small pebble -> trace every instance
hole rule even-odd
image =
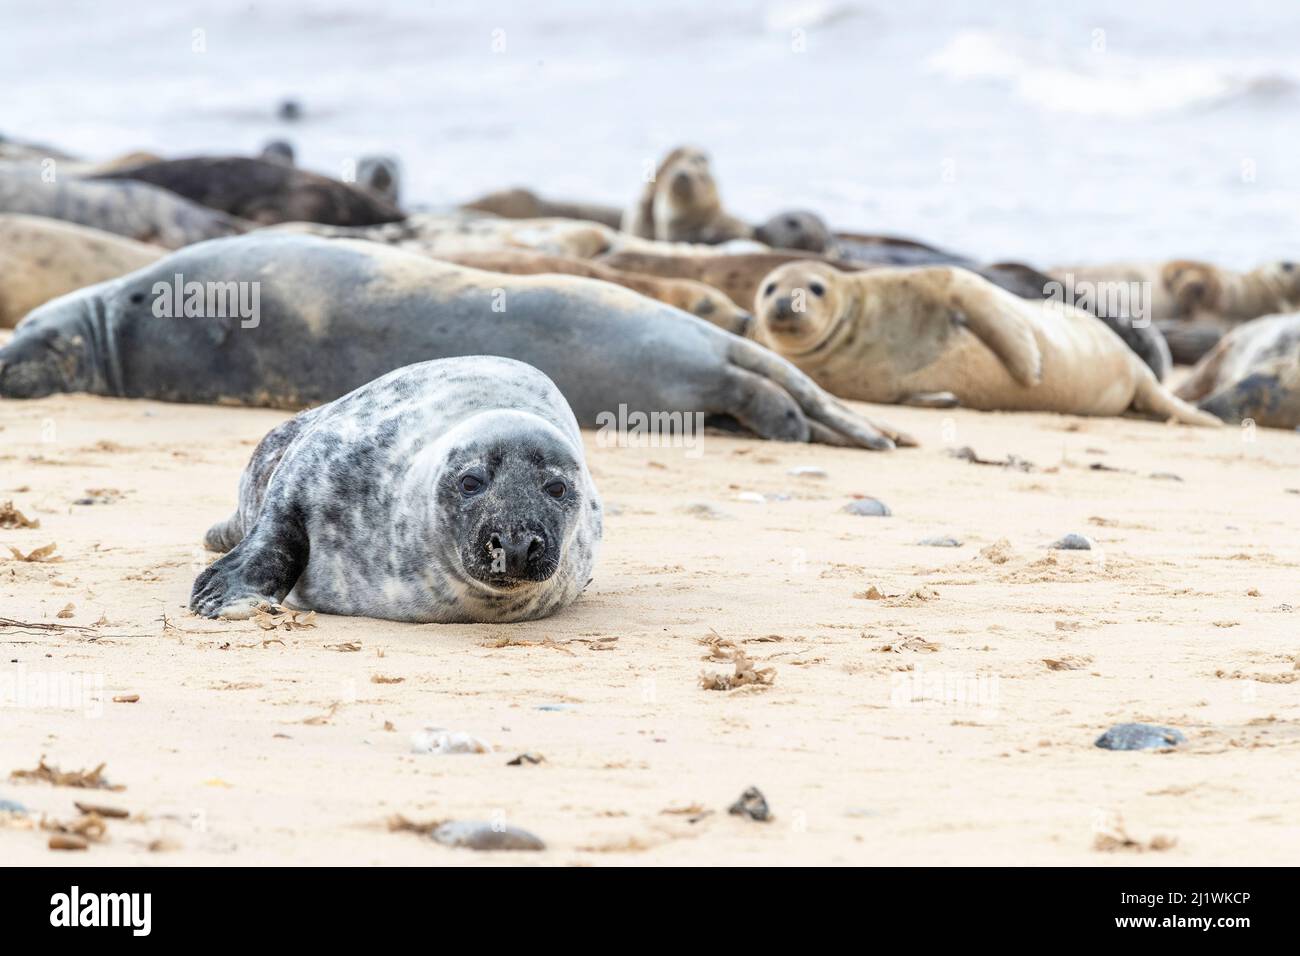
[[[434,840],[446,846],[484,851],[507,850],[519,850],[538,851],[545,849],[545,844],[540,838],[523,829],[480,821],[448,821],[437,828],[431,836]]]
[[[875,498],[866,497],[849,502],[842,510],[848,513],[860,516],[890,516],[892,512],[887,505]]]
[[[755,821],[766,822],[771,820],[771,813],[764,795],[755,787],[751,787],[744,791],[738,800],[730,806],[728,812],[733,815],[746,816]]]
[[[706,520],[730,520],[732,516],[707,503],[698,502],[686,505],[678,509],[681,513]]]
[[[761,494],[754,492],[741,492],[736,495],[736,500],[741,502],[762,504],[766,502],[765,497]]]
[[[924,539],[918,542],[918,545],[923,546],[952,548],[963,546],[960,540],[950,537],[937,536]]]
[[[1162,480],[1180,482],[1185,481],[1178,475],[1171,472],[1159,472],[1150,474],[1150,478],[1157,480]]]
[[[570,709],[566,704],[545,704],[543,705],[538,705],[535,709],[542,711],[564,711]]]
[[[1049,548],[1059,550],[1092,550],[1092,541],[1085,536],[1075,533],[1069,533],[1052,544]]]
[[[788,474],[792,476],[813,479],[824,479],[828,478],[828,472],[823,468],[811,466],[801,466],[789,470]]]
[[[484,741],[467,733],[448,731],[444,728],[426,727],[425,729],[411,734],[410,738],[413,752],[423,754],[463,754],[492,752],[491,746]]]
[[[1161,726],[1139,723],[1126,723],[1113,726],[1096,739],[1095,747],[1112,750],[1134,750],[1172,747],[1186,742],[1185,736],[1178,730]]]
[[[544,761],[545,758],[540,754],[533,752],[526,752],[520,754],[511,760],[507,762],[507,766],[521,766],[526,764],[537,765]]]
[[[0,798],[0,813],[28,814],[28,811],[26,807],[16,802],[6,799]]]

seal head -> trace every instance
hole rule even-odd
[[[791,262],[771,272],[757,293],[754,310],[756,339],[769,343],[782,354],[788,356],[806,355],[823,346],[850,313],[850,297],[834,268],[817,262]]]

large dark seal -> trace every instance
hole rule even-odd
[[[1248,420],[1262,426],[1285,428],[1300,428],[1300,313],[1259,317],[1232,330],[1201,360],[1177,391],[1179,396],[1229,423],[1237,424]]]
[[[46,304],[26,317],[0,355],[0,395],[21,398],[70,391],[186,402],[243,404],[299,409],[332,400],[396,368],[425,359],[487,354],[527,361],[554,380],[584,427],[605,425],[623,410],[644,414],[716,416],[766,438],[888,448],[904,437],[867,422],[840,405],[790,364],[753,342],[741,339],[686,313],[610,283],[570,276],[511,276],[460,267],[375,243],[288,234],[256,234],[187,248],[152,266]]]
[[[394,205],[370,191],[276,161],[249,157],[201,157],[154,162],[106,173],[96,180],[131,180],[161,187],[202,205],[260,224],[301,221],[347,226],[373,225],[401,220],[405,214]]]
[[[283,603],[330,613],[415,622],[509,622],[542,618],[572,603],[590,581],[602,532],[601,504],[586,466],[578,424],[560,392],[540,371],[510,359],[479,356],[426,362],[398,369],[329,404],[302,413],[271,431],[258,446],[241,478],[238,511],[207,533],[208,548],[230,552],[199,574],[193,587],[190,608],[204,616],[247,617],[260,602]]]
[[[53,181],[47,181],[37,170],[29,168],[0,169],[0,213],[16,213],[47,217],[107,231],[133,239],[174,249],[207,239],[241,234],[251,228],[250,224],[181,197],[166,189],[140,182],[114,180],[82,179],[67,175],[57,175]]]

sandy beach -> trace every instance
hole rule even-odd
[[[12,864],[798,864],[1284,864],[1296,859],[1300,730],[1296,632],[1300,435],[1281,431],[1176,427],[1139,420],[858,406],[915,434],[923,447],[882,454],[705,435],[699,449],[602,447],[585,432],[590,465],[609,512],[603,554],[588,593],[558,617],[522,625],[417,626],[320,615],[302,629],[197,619],[184,609],[195,572],[214,557],[200,549],[204,529],[231,511],[239,475],[254,444],[284,413],[63,396],[0,404],[0,495],[40,528],[0,527],[0,641],[4,652],[0,795],[58,822],[76,819],[76,800],[130,811],[84,852],[57,853],[31,824],[0,826],[0,857]],[[545,852],[492,854],[443,847],[415,832],[388,829],[396,813],[417,824],[450,819],[506,822],[541,836]],[[1181,729],[1189,742],[1173,752],[1107,752],[1092,745],[1106,727],[1135,719]],[[117,790],[76,789],[8,777],[42,758],[64,772],[97,767]],[[412,752],[411,734],[431,725],[477,736],[491,752],[450,756]],[[732,673],[738,649],[771,683],[705,690],[700,676]],[[749,786],[763,792],[775,818],[763,824],[726,811]],[[842,508],[863,494],[888,503],[890,517],[851,516]],[[1014,456],[1023,468],[975,464],[947,453],[966,445],[989,461]],[[1093,551],[1048,550],[1068,532],[1092,538]],[[82,688],[71,702],[39,698],[61,683]],[[937,535],[961,540],[955,549],[917,544]],[[510,765],[524,751],[542,755],[541,764]],[[46,561],[21,556],[50,545]]]

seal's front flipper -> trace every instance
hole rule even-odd
[[[196,579],[191,594],[190,609],[201,616],[239,619],[251,617],[258,604],[279,604],[291,590],[306,566],[309,548],[307,535],[299,522],[286,519],[275,521],[264,515],[246,538],[232,550],[202,571]]]
[[[941,391],[937,392],[915,393],[903,398],[899,403],[908,406],[930,408],[954,408],[960,405],[959,399],[952,392]]]
[[[736,339],[732,342],[728,354],[731,372],[736,380],[764,379],[764,384],[783,392],[782,409],[787,419],[791,418],[790,406],[793,405],[794,418],[801,420],[801,427],[807,429],[807,439],[821,443],[853,446],[876,450],[890,450],[896,447],[911,447],[917,444],[911,436],[880,422],[869,421],[842,405],[787,360],[752,341]],[[763,429],[744,424],[765,437],[775,437],[787,440],[807,440],[803,437],[765,434]]]
[[[1022,309],[1043,307],[1035,303],[1026,303],[973,273],[957,268],[949,268],[948,305],[954,311],[956,319],[961,322],[995,354],[1014,379],[1020,384],[1031,387],[1040,384],[1042,376],[1042,356],[1035,337],[1033,323],[1025,317]]]

